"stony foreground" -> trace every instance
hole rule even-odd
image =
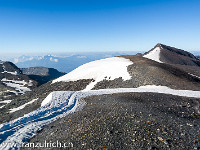
[[[71,149],[121,149],[127,150],[132,149],[182,149],[187,150],[196,149],[200,149],[200,114],[199,110],[200,100],[193,98],[185,98],[171,95],[147,93],[125,93],[123,94],[116,94],[100,96],[94,96],[84,99],[87,103],[83,110],[67,116],[67,117],[60,119],[48,125],[33,138],[29,141],[35,143],[39,142],[41,143],[45,141],[50,142],[54,142],[58,141],[63,142],[73,143],[73,147],[68,148]],[[48,148],[52,150],[56,148]]]

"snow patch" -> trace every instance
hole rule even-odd
[[[190,75],[199,79],[200,79],[200,77],[196,75],[189,73],[188,74]]]
[[[5,105],[1,105],[3,106],[0,106],[0,109],[4,107],[5,107]]]
[[[10,109],[10,113],[12,113],[22,109],[26,106],[30,104],[31,104],[37,100],[39,99],[37,98],[38,99],[34,99],[29,102],[22,105],[16,108],[14,108]]]
[[[11,102],[13,100],[3,100],[5,101],[0,101],[0,104],[5,104],[5,105],[0,106],[0,109],[6,106],[6,103],[7,104]]]
[[[23,94],[28,91],[32,91],[27,87],[26,86],[26,85],[31,86],[32,86],[32,82],[33,81],[29,80],[29,83],[28,83],[23,80],[22,81],[16,80],[10,80],[5,78],[4,77],[1,81],[8,86],[14,88],[17,92],[19,94]]]
[[[111,57],[113,58],[108,58],[90,62],[85,64],[81,66],[69,73],[59,78],[52,81],[52,83],[63,81],[65,82],[81,80],[82,79],[94,79],[95,81],[90,83],[86,88],[85,91],[91,90],[96,84],[97,83],[105,79],[105,76],[107,80],[113,80],[120,77],[124,80],[128,80],[132,78],[131,77],[128,72],[127,69],[128,66],[132,64],[133,64],[133,62],[127,59],[120,57]]]
[[[0,103],[6,103],[7,104],[11,102],[13,100],[3,100],[5,101],[0,101]]]
[[[13,72],[4,71],[0,73],[8,73],[13,75],[17,75],[18,74],[17,71]]]
[[[50,102],[52,99],[52,92],[42,101],[41,106],[43,106]]]
[[[157,47],[155,48],[147,54],[142,57],[144,57],[155,61],[160,63],[164,63],[160,61],[160,52],[161,48],[159,47]]]

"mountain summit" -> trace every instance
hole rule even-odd
[[[154,48],[144,54],[143,57],[145,57],[161,63],[174,64],[183,65],[196,66],[200,66],[200,60],[198,59],[192,54],[186,51],[176,48],[172,47],[162,44],[158,43]]]

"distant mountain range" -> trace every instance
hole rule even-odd
[[[38,56],[24,55],[10,59],[9,60],[16,64],[19,68],[39,67],[43,67],[52,68],[56,69],[61,72],[65,72],[67,73],[73,70],[79,66],[86,63],[96,60],[122,55],[132,55],[137,53],[135,52],[95,52],[97,53],[91,52],[92,53],[87,52],[89,53],[84,53],[70,54],[66,53],[62,54]]]
[[[123,55],[134,55],[137,53],[138,56],[142,56],[142,53],[134,52],[102,52],[96,53],[92,52],[90,53],[79,53],[75,54],[71,53],[56,54],[52,55],[22,55],[17,57],[9,58],[8,60],[12,62],[17,66],[20,68],[39,67],[53,68],[58,70],[58,71],[67,73],[73,70],[83,64],[93,61],[106,58]],[[169,56],[173,54],[170,52],[169,51],[170,47],[166,48],[168,47],[165,45],[163,45],[164,48],[169,50],[165,52],[170,54],[164,57],[162,54],[161,60],[165,62],[171,61],[169,62],[177,63],[176,60],[178,59],[173,59],[173,57]],[[187,59],[186,61],[182,63],[191,63],[191,61],[187,62]],[[183,56],[179,56],[184,60],[184,55]],[[197,58],[200,58],[200,56],[197,56]],[[197,54],[199,53],[194,53]]]

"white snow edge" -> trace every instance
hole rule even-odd
[[[34,99],[30,101],[29,102],[22,105],[16,108],[14,108],[10,109],[10,113],[12,113],[22,109],[26,107],[25,106],[29,105],[30,104],[31,104],[37,100],[39,99],[37,98],[35,99]]]
[[[107,89],[92,90],[88,91],[79,91],[79,93],[83,93],[89,96],[94,95],[110,94],[117,93],[126,93],[130,92],[137,93],[141,93],[146,92],[153,93],[168,94],[176,96],[188,97],[195,98],[200,98],[200,91],[184,90],[178,90],[172,89],[168,87],[164,86],[148,85],[144,85],[146,86],[141,86],[137,88],[125,88]],[[53,94],[58,91],[53,91],[55,92],[52,92],[42,101],[41,106],[44,106],[50,103],[53,99]]]

